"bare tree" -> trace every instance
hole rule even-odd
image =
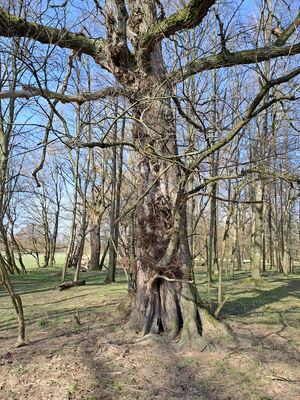
[[[190,76],[210,70],[238,65],[254,64],[277,57],[291,57],[300,52],[300,43],[288,43],[300,21],[300,13],[294,21],[290,21],[279,37],[270,46],[249,48],[243,50],[227,49],[227,37],[221,36],[220,51],[215,54],[205,54],[171,72],[164,60],[164,43],[171,41],[175,33],[201,25],[215,1],[192,0],[184,4],[181,9],[173,13],[156,1],[132,0],[128,1],[106,0],[104,22],[106,33],[105,39],[91,37],[82,31],[75,33],[64,25],[64,29],[44,25],[42,15],[39,24],[31,20],[29,12],[23,20],[0,8],[0,35],[7,37],[25,36],[42,43],[76,51],[79,55],[84,54],[93,58],[95,63],[111,74],[118,83],[115,87],[108,87],[97,92],[73,95],[58,94],[46,88],[28,86],[21,90],[2,94],[2,96],[42,96],[59,99],[64,102],[73,101],[80,103],[104,96],[126,96],[131,105],[132,131],[132,141],[125,144],[138,150],[137,162],[139,173],[137,188],[139,201],[136,207],[136,251],[135,274],[136,288],[128,327],[143,334],[165,332],[170,340],[178,336],[181,343],[202,341],[201,337],[209,321],[203,309],[199,311],[197,293],[193,280],[192,262],[189,250],[186,227],[186,200],[191,191],[186,192],[186,184],[191,174],[206,160],[236,137],[249,121],[274,103],[285,100],[296,100],[292,92],[280,94],[267,102],[263,101],[271,88],[289,81],[300,73],[300,67],[295,67],[271,80],[265,80],[261,88],[253,97],[245,109],[243,115],[213,144],[197,149],[192,161],[179,145],[175,134],[176,130],[171,99],[174,95],[174,88]],[[88,143],[87,147],[96,146],[100,147],[113,146],[122,143],[108,142],[104,138],[97,143]],[[96,1],[93,14],[103,10]],[[229,24],[235,20],[233,11]],[[187,162],[181,161],[187,157]]]

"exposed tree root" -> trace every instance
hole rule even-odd
[[[119,305],[116,307],[115,312],[121,316],[127,318],[128,318],[132,310],[133,300],[133,296],[132,292],[128,292],[127,294]]]
[[[264,286],[265,282],[263,279],[255,279],[251,277],[252,278],[249,278],[245,280],[245,284],[257,287],[261,287]]]
[[[29,345],[29,341],[27,340],[20,340],[18,339],[15,345],[16,348],[22,347],[28,345]]]
[[[118,307],[117,311],[129,318],[126,329],[138,333],[143,337],[151,336],[168,343],[174,341],[181,347],[196,347],[202,351],[206,349],[212,350],[218,348],[218,342],[229,335],[226,327],[205,309],[199,306],[198,294],[195,286],[188,283],[174,282],[169,282],[165,280],[161,280],[152,288],[151,298],[142,297],[148,301],[143,309],[144,303],[135,303],[136,299],[133,294],[129,294]]]

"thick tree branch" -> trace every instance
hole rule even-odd
[[[300,10],[295,20],[281,33],[279,38],[277,39],[273,45],[274,46],[282,46],[286,43],[289,38],[297,28],[300,24]]]
[[[207,14],[209,9],[217,0],[191,0],[187,6],[183,9],[171,15],[158,24],[153,27],[146,33],[142,39],[140,47],[143,49],[144,54],[149,54],[156,43],[160,41],[164,38],[167,38],[176,32],[185,29],[189,29],[199,25],[204,18]]]
[[[228,199],[218,196],[214,196],[210,193],[202,192],[201,193],[197,193],[196,195],[207,196],[207,197],[216,199],[220,201],[225,202],[236,204],[260,204],[264,202],[262,201],[254,201],[238,200]],[[195,196],[194,194],[193,196]]]
[[[106,32],[107,36],[106,38],[108,51],[110,52],[111,58],[115,67],[128,68],[130,64],[132,57],[130,52],[127,46],[126,31],[126,25],[128,16],[124,0],[111,0],[106,2],[105,12]]]
[[[290,46],[279,47],[275,46],[260,48],[256,49],[239,51],[234,53],[224,54],[225,53],[206,57],[194,61],[186,65],[181,69],[176,71],[169,76],[169,80],[173,86],[193,75],[194,75],[203,71],[238,65],[251,64],[264,61],[283,56],[295,55],[300,53],[300,43]]]
[[[92,101],[108,97],[124,96],[128,95],[128,92],[121,88],[113,87],[107,87],[99,91],[93,92],[87,92],[82,94],[74,95],[66,95],[62,93],[53,92],[47,89],[42,89],[27,85],[23,85],[23,90],[17,91],[8,91],[0,92],[0,99],[24,98],[28,99],[32,97],[41,96],[60,101],[63,103],[70,103],[72,102],[81,104],[88,101]]]
[[[182,279],[170,278],[166,276],[158,274],[154,275],[151,281],[152,286],[153,284],[157,279],[161,279],[165,280],[169,282],[174,282],[185,283],[194,284],[196,283],[192,280]]]
[[[65,29],[59,29],[46,26],[36,23],[27,21],[26,19],[17,17],[8,13],[1,8],[0,9],[0,36],[9,37],[15,37],[15,36],[31,38],[43,44],[51,44],[56,45],[62,48],[67,48],[92,56],[96,62],[104,68],[109,69],[109,67],[106,61],[106,42],[103,40],[86,37],[83,33],[73,33]]]

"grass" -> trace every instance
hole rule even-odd
[[[80,319],[92,316],[96,309],[95,304],[101,300],[106,300],[108,310],[112,299],[120,299],[125,295],[127,288],[126,280],[122,270],[117,270],[117,285],[103,285],[107,271],[89,271],[81,274],[82,278],[86,280],[86,286],[60,292],[55,289],[60,284],[61,274],[61,268],[64,258],[64,254],[60,253],[56,256],[57,264],[53,269],[38,268],[32,264],[32,256],[25,256],[26,266],[28,271],[28,275],[13,275],[11,278],[15,291],[22,296],[26,321],[35,324],[34,328],[45,328],[52,324],[60,324],[71,319],[75,313],[78,306]],[[300,282],[299,275],[295,274],[286,277],[281,274],[271,271],[267,272],[263,278],[263,283],[259,288],[248,283],[249,271],[238,271],[233,278],[223,277],[223,295],[229,295],[229,299],[225,304],[221,312],[221,318],[226,320],[242,317],[256,316],[257,319],[272,324],[284,324],[288,329],[295,328],[300,325],[298,313],[299,309]],[[16,327],[14,312],[6,292],[0,287],[1,310],[0,323],[0,334]],[[195,272],[195,277],[201,297],[212,304],[213,309],[217,304],[217,279],[212,282],[210,299],[207,298],[205,268],[197,266]],[[73,276],[73,271],[68,271],[66,280],[71,280]],[[295,273],[300,269],[297,265]]]
[[[287,277],[271,270],[264,274],[262,285],[255,287],[249,280],[250,273],[246,270],[236,272],[233,278],[223,277],[223,295],[230,296],[219,315],[228,325],[233,334],[231,348],[237,349],[225,357],[200,361],[199,357],[205,353],[188,353],[179,358],[176,365],[181,374],[189,374],[189,370],[201,372],[199,384],[203,389],[217,388],[216,393],[224,393],[222,398],[235,399],[238,392],[244,399],[272,399],[265,393],[261,393],[262,388],[271,386],[276,382],[266,377],[287,376],[293,378],[297,355],[296,347],[300,345],[298,331],[300,324],[299,306],[300,288],[300,265],[296,265],[294,274]],[[117,281],[115,285],[103,285],[107,271],[89,271],[81,274],[87,285],[60,292],[56,290],[61,278],[61,265],[57,264],[53,269],[37,268],[29,262],[27,275],[15,275],[11,277],[14,288],[22,297],[26,322],[27,336],[41,342],[45,347],[45,355],[52,357],[60,357],[62,351],[68,351],[64,341],[55,341],[64,338],[67,343],[70,337],[87,337],[89,329],[101,333],[115,323],[110,317],[115,307],[127,292],[127,284],[123,271],[118,269],[116,277]],[[90,390],[105,390],[114,394],[115,398],[128,390],[128,381],[130,377],[136,378],[137,370],[130,365],[126,368],[128,379],[123,379],[123,375],[113,375],[120,365],[112,359],[110,364],[106,364],[106,371],[112,375],[103,375],[103,364],[99,364],[94,383]],[[0,286],[0,339],[15,338],[17,325],[14,312],[9,297]],[[201,297],[215,309],[217,304],[217,278],[212,282],[210,299],[207,298],[207,283],[205,267],[197,266],[195,272],[196,280]],[[70,376],[68,384],[64,386],[64,398],[75,398],[81,391],[84,384],[75,376]],[[19,360],[11,369],[11,375],[24,377],[29,371],[25,360]],[[161,359],[159,369],[168,376],[170,363]],[[72,280],[74,270],[68,270],[67,280]],[[80,326],[74,323],[78,308]],[[53,348],[46,348],[50,337],[52,338]],[[85,395],[88,400],[94,398],[92,393]],[[112,330],[111,342],[117,340]],[[121,361],[126,360],[127,355]],[[238,336],[238,346],[236,340]]]
[[[100,301],[107,300],[107,307],[102,307],[102,310],[108,309],[113,299],[122,297],[126,292],[127,284],[121,270],[116,273],[117,284],[108,286],[103,284],[106,276],[106,271],[90,271],[81,273],[81,277],[86,280],[86,285],[77,288],[58,292],[57,287],[61,282],[61,270],[63,259],[63,254],[59,254],[59,257],[56,257],[57,263],[55,267],[50,269],[38,268],[32,263],[32,256],[26,256],[27,275],[12,275],[11,279],[14,289],[22,298],[27,329],[27,333],[29,334],[37,329],[46,331],[49,326],[61,326],[67,323],[71,323],[75,326],[75,321],[74,317],[78,307],[81,322],[93,317],[97,309],[97,305]],[[8,332],[13,333],[16,329],[16,321],[14,311],[10,299],[4,289],[0,285],[0,339],[6,336]],[[72,280],[74,271],[68,271],[66,280]],[[61,261],[60,266],[57,260]]]
[[[228,295],[229,299],[225,304],[221,312],[222,319],[231,319],[235,317],[246,317],[251,315],[255,315],[261,319],[268,318],[270,323],[282,322],[283,317],[287,325],[296,327],[299,323],[299,310],[300,280],[299,276],[300,268],[296,266],[295,273],[287,277],[277,272],[269,271],[264,274],[262,284],[258,287],[249,283],[249,271],[236,271],[233,278],[223,277],[223,296]],[[205,271],[197,269],[195,275],[198,282],[198,288],[202,298],[208,302],[206,287],[204,283],[206,280]],[[217,305],[217,278],[212,283],[210,301],[215,309]]]
[[[37,265],[35,257],[29,254],[26,254],[22,256],[22,257],[24,264],[27,269],[32,269],[36,268],[36,264]],[[65,253],[56,253],[55,256],[55,261],[57,266],[62,266],[65,260]],[[43,257],[41,253],[40,258],[40,263],[43,264]]]

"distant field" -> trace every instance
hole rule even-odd
[[[26,254],[22,256],[22,257],[25,267],[29,269],[34,268],[36,268],[37,265],[36,260],[33,255]],[[62,266],[65,260],[65,253],[57,253],[56,252],[55,257],[56,266]],[[42,266],[43,261],[43,257],[42,252],[40,256],[40,262]]]

